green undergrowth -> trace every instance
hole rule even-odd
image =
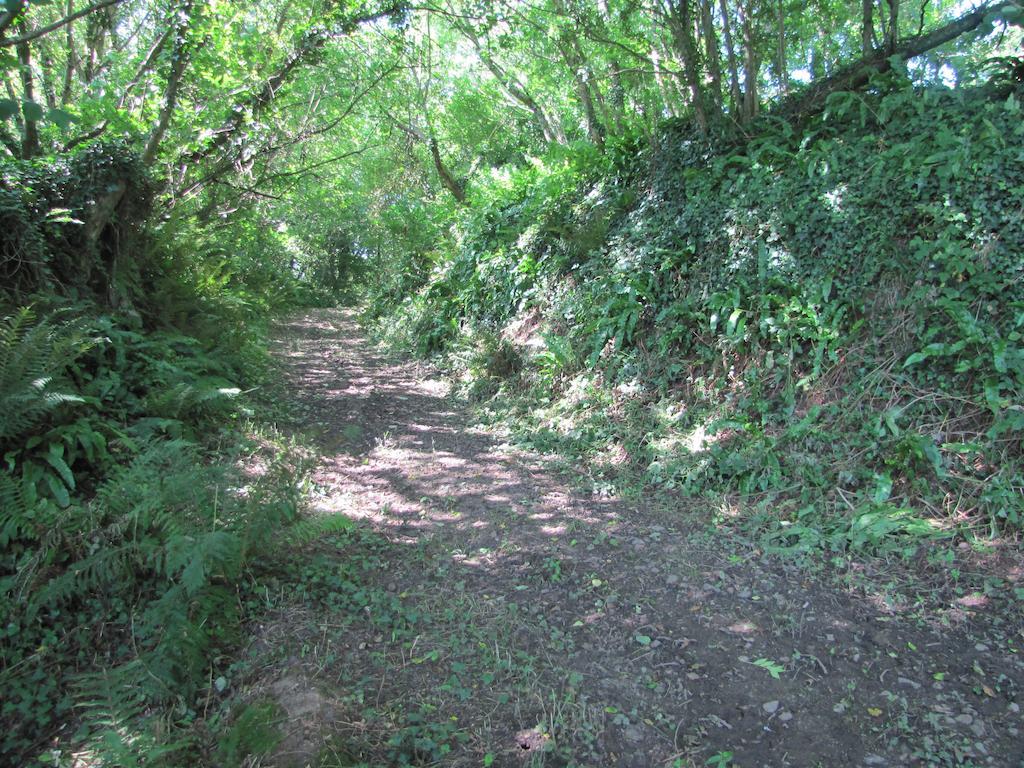
[[[72,748],[96,755],[104,764],[133,765],[144,755],[148,765],[162,755],[173,764],[195,743],[188,730],[212,684],[229,662],[248,612],[241,598],[272,545],[297,518],[305,455],[299,446],[260,418],[258,406],[238,385],[254,382],[244,373],[264,367],[258,337],[228,362],[198,339],[170,329],[146,332],[117,317],[89,314],[78,306],[47,312],[25,306],[0,322],[0,435],[6,472],[0,476],[0,588],[5,606],[0,680],[3,690],[1,755],[26,764],[37,757],[48,766],[70,764]]]
[[[219,765],[236,765],[271,742],[239,724],[270,714],[235,712],[227,681],[248,622],[267,608],[259,589],[260,578],[289,544],[310,534],[310,523],[298,520],[309,450],[276,426],[284,414],[262,389],[274,378],[266,343],[271,316],[312,298],[302,286],[276,275],[282,248],[253,221],[240,220],[227,229],[202,226],[194,217],[152,217],[145,174],[129,149],[108,145],[59,161],[0,165],[0,215],[20,223],[0,236],[0,267],[6,280],[0,298],[0,505],[0,763],[15,765],[182,765],[201,758]],[[81,238],[91,196],[109,182],[108,173],[130,174],[133,194],[95,243]]]
[[[800,128],[767,117],[752,135],[714,153],[684,126],[667,126],[654,147],[583,148],[492,174],[438,257],[419,267],[417,288],[398,297],[384,289],[371,296],[366,316],[383,341],[443,360],[485,412],[511,428],[517,439],[585,466],[595,492],[640,493],[656,488],[716,502],[716,523],[739,525],[779,552],[909,556],[926,552],[939,565],[950,566],[954,541],[1015,540],[1024,528],[1024,409],[1024,218],[1024,132],[1020,94],[1001,98],[936,88],[915,90],[888,79],[866,93],[833,93],[824,112]]]

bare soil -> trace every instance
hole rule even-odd
[[[950,601],[946,610],[898,609],[822,574],[760,551],[755,543],[711,529],[709,508],[666,497],[634,502],[592,498],[538,456],[513,448],[479,427],[441,379],[419,364],[389,360],[365,340],[350,312],[320,309],[283,325],[277,346],[300,427],[312,436],[321,455],[310,496],[311,515],[347,515],[354,527],[304,546],[294,562],[298,585],[282,586],[286,602],[263,627],[251,653],[273,658],[262,691],[281,705],[284,738],[270,762],[275,765],[624,766],[1024,766],[1021,710],[1024,636],[1020,624],[984,600]]]

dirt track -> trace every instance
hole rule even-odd
[[[364,339],[350,313],[322,309],[283,326],[277,348],[305,429],[314,432],[321,456],[311,500],[314,515],[343,514],[357,521],[352,531],[311,544],[303,553],[303,587],[260,640],[281,658],[266,688],[286,710],[288,735],[275,758],[277,765],[434,764],[458,766],[791,766],[1020,765],[1024,751],[1020,707],[1024,669],[1021,628],[976,621],[968,604],[944,614],[950,629],[894,613],[882,603],[847,593],[745,543],[708,532],[708,510],[688,509],[668,499],[629,504],[583,496],[533,457],[472,426],[468,413],[446,396],[446,386],[421,366],[385,360]]]

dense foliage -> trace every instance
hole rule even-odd
[[[1015,533],[1024,523],[1021,489],[1022,275],[1024,181],[1018,175],[1022,130],[1019,100],[933,89],[885,86],[873,94],[836,93],[821,116],[800,132],[780,120],[762,125],[756,140],[715,150],[683,126],[668,126],[657,147],[638,159],[579,155],[527,168],[495,184],[501,190],[462,220],[452,261],[398,307],[406,322],[390,323],[424,354],[459,345],[459,335],[475,327],[485,340],[480,377],[493,380],[496,367],[532,382],[535,398],[524,404],[531,443],[589,455],[598,464],[613,445],[625,445],[628,466],[644,480],[693,493],[730,494],[755,516],[776,546],[885,549],[915,547],[918,538],[976,531]],[[510,342],[525,340],[512,319],[532,317],[529,374],[499,358],[525,354]]]
[[[878,554],[921,551],[921,542],[1018,535],[1024,527],[1024,352],[1024,150],[1020,3],[770,3],[763,0],[464,2],[225,2],[105,0],[89,4],[0,0],[0,457],[0,689],[0,761],[73,765],[75,749],[102,764],[237,764],[271,745],[266,706],[232,711],[229,674],[246,621],[262,608],[257,587],[300,513],[301,451],[271,425],[279,413],[259,389],[269,384],[266,330],[275,314],[306,304],[360,300],[381,336],[409,352],[444,357],[474,397],[534,446],[584,459],[597,492],[637,492],[655,485],[710,500],[781,551]],[[950,547],[934,547],[933,562],[953,564]]]

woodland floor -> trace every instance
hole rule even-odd
[[[1024,724],[1017,700],[1024,698],[1021,627],[968,600],[942,611],[896,611],[880,600],[781,558],[764,556],[753,542],[709,532],[707,510],[657,496],[639,503],[594,498],[577,489],[572,476],[474,426],[470,413],[447,395],[446,385],[422,365],[388,360],[363,337],[351,313],[321,309],[282,325],[277,343],[297,421],[321,453],[311,494],[312,513],[349,515],[355,526],[305,546],[295,562],[299,586],[281,584],[282,598],[248,651],[262,673],[250,693],[277,701],[284,739],[263,765],[640,766],[793,766],[1024,765]]]

